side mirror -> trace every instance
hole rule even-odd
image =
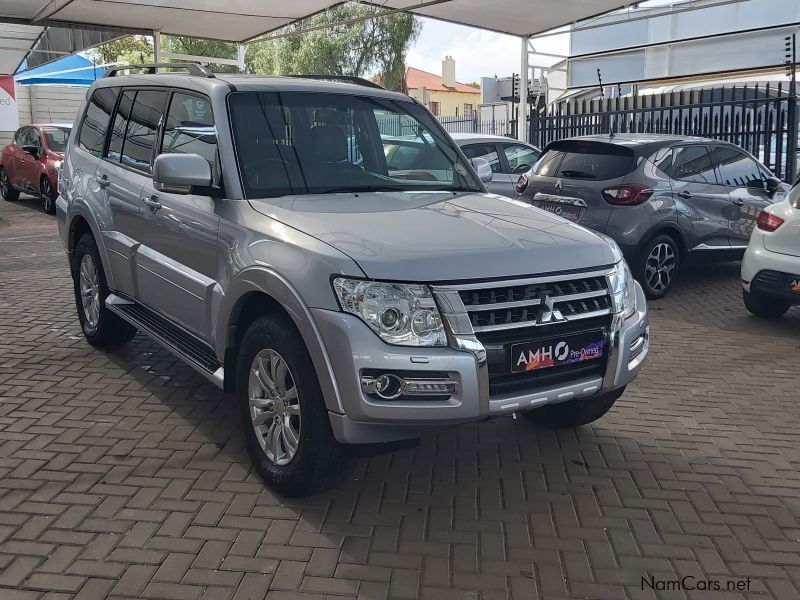
[[[37,145],[24,145],[22,148],[24,152],[25,152],[33,156],[33,157],[38,159],[39,155],[39,149]]]
[[[492,182],[493,174],[490,163],[485,159],[478,157],[471,159],[471,163],[478,175],[480,180],[484,183]]]
[[[211,187],[211,169],[209,163],[202,157],[196,154],[172,154],[168,153],[159,155],[154,161],[153,170],[153,182],[156,190],[169,193],[184,194],[190,194],[193,187]]]
[[[782,187],[782,181],[776,177],[769,177],[766,182],[766,189],[769,194],[774,194],[780,191]]]

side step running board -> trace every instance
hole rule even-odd
[[[212,347],[153,311],[132,300],[126,299],[111,293],[106,300],[106,306],[110,310],[132,324],[138,329],[163,345],[176,356],[195,369],[220,388],[224,388],[224,370],[217,359]]]

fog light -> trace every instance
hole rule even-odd
[[[366,394],[376,396],[384,400],[393,400],[403,396],[450,396],[457,392],[457,383],[449,379],[429,379],[402,377],[392,373],[386,373],[376,376],[361,376],[361,388]]]

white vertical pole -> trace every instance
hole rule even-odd
[[[237,46],[237,54],[238,68],[241,73],[244,73],[245,69],[245,58],[247,47],[245,44],[238,43]]]
[[[154,30],[153,33],[154,58],[154,63],[161,63],[161,40],[159,31]]]
[[[527,141],[528,134],[527,127],[527,106],[528,86],[529,64],[529,36],[523,36],[521,39],[521,57],[520,80],[519,90],[520,100],[518,113],[517,138],[521,141]]]

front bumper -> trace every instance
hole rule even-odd
[[[637,310],[629,319],[613,318],[609,334],[609,349],[604,375],[584,377],[555,385],[517,393],[493,396],[489,394],[488,371],[484,353],[482,358],[481,348],[462,344],[462,348],[415,348],[388,345],[381,340],[358,318],[347,313],[318,309],[311,309],[331,361],[345,413],[329,412],[334,435],[342,443],[379,443],[418,437],[425,429],[472,421],[570,400],[602,395],[625,386],[637,376],[649,349],[649,322],[646,301],[640,286],[636,284]],[[366,372],[400,372],[416,378],[447,377],[457,383],[456,391],[447,399],[404,399],[383,401],[362,392],[361,377]]]

